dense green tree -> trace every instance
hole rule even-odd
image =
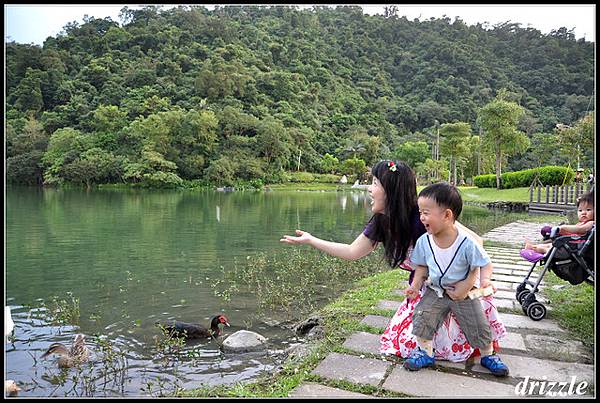
[[[589,166],[593,165],[593,160],[589,157],[593,156],[594,144],[594,128],[595,114],[592,112],[579,120],[572,126],[558,126],[555,130],[560,148],[562,153],[568,157],[568,161],[573,166],[580,165],[584,160],[584,165]]]
[[[450,170],[453,176],[452,182],[458,185],[457,168],[459,165],[459,161],[461,161],[469,154],[469,148],[468,146],[471,134],[471,127],[469,123],[463,122],[459,122],[455,123],[450,123],[442,124],[440,128],[440,135],[442,139],[440,146],[440,153],[450,159]]]
[[[77,130],[70,128],[63,128],[55,131],[50,137],[48,147],[42,158],[42,162],[46,168],[44,175],[44,183],[49,184],[59,184],[64,182],[65,178],[63,168],[80,158],[81,154],[92,146],[91,139]]]
[[[12,95],[15,107],[24,112],[29,112],[34,115],[36,115],[43,110],[44,106],[41,85],[43,74],[40,70],[28,68],[23,79],[19,83]]]
[[[40,168],[52,184],[67,181],[88,184],[125,180],[147,186],[176,186],[182,179],[217,178],[220,167],[234,179],[284,180],[283,170],[321,171],[324,154],[343,160],[357,158],[369,165],[382,158],[389,158],[405,141],[434,143],[436,123],[467,122],[482,137],[477,171],[471,156],[452,159],[454,176],[489,172],[493,135],[477,122],[481,108],[494,101],[494,94],[504,87],[503,101],[520,105],[525,111],[516,123],[516,129],[537,142],[536,133],[551,133],[557,123],[575,127],[580,119],[594,111],[595,43],[575,39],[571,30],[561,27],[548,34],[508,22],[489,27],[480,24],[468,25],[458,18],[433,18],[422,21],[399,18],[393,5],[382,15],[365,15],[358,6],[319,6],[302,10],[289,6],[216,6],[212,11],[201,5],[189,5],[163,10],[157,5],[135,10],[123,7],[118,22],[86,16],[82,23],[70,22],[57,37],[48,37],[42,46],[5,43],[7,168],[12,172],[10,179],[21,183],[40,183]],[[75,130],[77,140],[56,159],[54,143],[15,155],[15,145],[23,142],[24,127],[30,116],[42,123],[46,137]],[[516,153],[527,144],[523,136],[509,141],[513,150],[503,149],[497,160],[504,170],[529,167],[541,157]],[[581,141],[579,161],[587,166],[593,162],[593,150],[583,137],[566,132],[569,141]],[[93,164],[102,164],[112,157],[117,167],[109,174],[83,180]],[[577,155],[565,142],[564,153],[555,153],[551,160],[565,166]],[[430,156],[429,151],[414,163],[423,165],[424,176],[437,177],[423,158]],[[48,154],[46,164],[40,160],[40,153]]]
[[[321,161],[321,172],[333,174],[337,172],[339,164],[339,159],[333,156],[328,153],[326,153],[323,157]]]
[[[423,164],[430,156],[430,151],[429,147],[427,143],[423,141],[419,141],[415,142],[407,141],[399,146],[393,153],[394,158],[405,162],[414,169],[420,164]]]
[[[357,158],[350,158],[345,160],[341,164],[340,169],[341,173],[354,177],[355,179],[362,180],[367,172],[365,161],[361,159]]]
[[[517,130],[517,126],[519,119],[524,112],[522,107],[515,103],[506,101],[502,99],[502,93],[497,98],[483,107],[479,113],[479,125],[483,131],[483,142],[489,146],[493,151],[496,157],[496,162],[495,166],[496,174],[496,183],[497,189],[501,189],[501,166],[503,157],[519,153],[525,151],[529,146],[530,142],[523,132]]]

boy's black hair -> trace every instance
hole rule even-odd
[[[447,182],[440,182],[428,186],[421,190],[418,196],[419,197],[429,198],[433,200],[440,206],[451,210],[455,221],[457,220],[462,210],[462,198],[456,187]]]
[[[577,200],[577,208],[583,202],[584,202],[589,205],[594,206],[595,206],[594,199],[594,189],[590,191],[582,194]]]

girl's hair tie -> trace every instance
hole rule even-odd
[[[387,165],[390,171],[395,172],[396,172],[397,168],[394,162],[392,161],[391,161],[387,163]]]

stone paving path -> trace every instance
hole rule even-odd
[[[557,221],[545,223],[533,223],[520,220],[494,229],[483,235],[484,240],[498,241],[500,242],[522,246],[524,242],[524,238],[528,238],[532,241],[541,241],[540,229],[545,225],[558,225],[562,222],[559,218]]]
[[[343,381],[363,385],[369,385],[408,396],[447,397],[470,397],[483,396],[520,398],[516,393],[516,387],[527,385],[528,391],[534,381],[552,381],[573,383],[572,391],[582,382],[587,382],[588,386],[579,390],[594,391],[594,354],[580,342],[571,340],[563,329],[554,321],[548,318],[538,321],[533,321],[523,313],[521,306],[515,299],[515,290],[532,266],[518,255],[522,237],[515,242],[519,235],[524,235],[533,240],[540,238],[539,233],[540,224],[520,221],[497,228],[484,235],[483,239],[491,239],[505,243],[514,243],[514,247],[485,247],[495,267],[493,279],[498,289],[495,298],[501,319],[509,333],[500,342],[502,359],[509,366],[510,374],[507,378],[496,378],[479,365],[479,359],[458,363],[437,360],[435,367],[413,372],[403,369],[401,358],[384,356],[379,353],[379,338],[401,301],[380,301],[375,308],[390,311],[388,316],[366,315],[361,323],[381,330],[378,334],[363,332],[354,332],[344,342],[345,353],[331,352],[312,372],[324,380]],[[298,387],[290,393],[290,397],[334,397],[367,398],[371,396],[314,383],[306,383]],[[406,284],[401,284],[395,292],[399,295]],[[533,396],[539,396],[539,383]],[[558,383],[554,390],[559,391]]]

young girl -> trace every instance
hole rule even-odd
[[[577,201],[577,207],[578,223],[574,225],[562,225],[554,227],[550,230],[550,237],[553,238],[557,236],[572,235],[583,235],[590,231],[595,224],[594,217],[594,193],[593,190],[583,194]],[[526,239],[525,242],[525,247],[521,254],[524,258],[532,258],[541,257],[547,253],[552,247],[552,242],[545,243],[533,244]],[[536,253],[535,255],[527,251],[532,251]]]
[[[322,240],[304,231],[296,230],[297,237],[285,235],[280,242],[295,244],[307,244],[334,256],[349,260],[360,259],[373,251],[379,243],[383,243],[385,260],[393,267],[399,267],[410,272],[409,285],[413,282],[414,272],[410,262],[410,253],[417,239],[426,232],[419,218],[415,175],[404,162],[382,161],[372,167],[373,181],[368,190],[372,201],[371,206],[373,216],[362,233],[350,244],[345,244]],[[412,335],[412,315],[415,305],[421,297],[405,300],[389,323],[381,338],[381,353],[408,358],[416,347],[416,337]],[[453,314],[449,314],[434,338],[433,343],[437,358],[453,361],[463,361],[476,352],[468,343]],[[481,298],[486,317],[492,328],[495,349],[499,349],[496,342],[507,333],[499,318],[492,296]],[[457,222],[457,226],[461,228],[480,244],[481,240],[477,235]]]

